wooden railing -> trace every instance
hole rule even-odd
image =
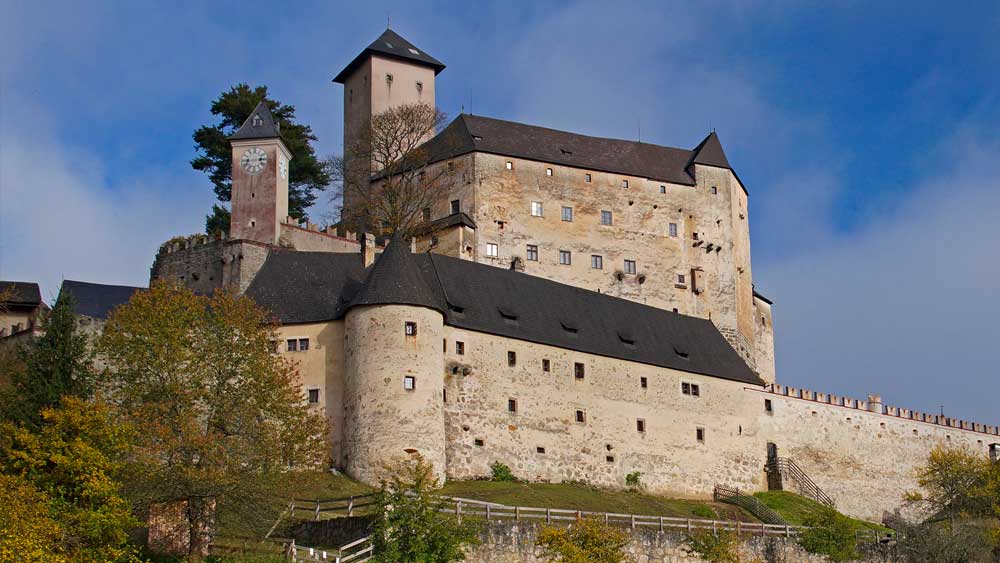
[[[790,458],[770,458],[767,463],[767,469],[771,472],[775,472],[781,476],[782,483],[786,476],[791,478],[795,483],[799,492],[803,495],[829,507],[834,508],[835,504],[832,498],[828,495]]]
[[[297,545],[294,539],[275,538],[264,540],[234,537],[215,537],[209,551],[214,555],[240,554],[265,555],[283,558],[292,563],[363,563],[371,559],[373,547],[370,536],[365,536],[335,549],[323,549]]]
[[[787,525],[787,522],[776,512],[751,495],[743,493],[737,488],[731,488],[720,485],[716,485],[714,492],[714,498],[718,501],[742,507],[759,519],[767,523],[774,525]]]

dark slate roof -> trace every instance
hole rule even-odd
[[[272,252],[246,293],[272,311],[278,321],[289,324],[341,319],[349,307],[368,304],[414,304],[443,311],[447,325],[588,353],[760,385],[764,384],[709,321],[684,315],[501,268],[434,254],[410,254],[406,244],[392,243],[366,274],[361,268],[361,255],[299,252]]]
[[[230,136],[230,140],[273,138],[280,137],[280,124],[274,117],[266,103],[262,100],[236,132]],[[255,124],[255,116],[260,118],[259,124]]]
[[[34,282],[4,281],[0,281],[0,295],[4,294],[8,291],[11,291],[11,296],[3,302],[12,305],[25,305],[36,306],[42,304],[40,289],[38,284]]]
[[[420,235],[430,233],[454,226],[459,225],[463,225],[473,229],[477,229],[476,223],[469,215],[464,212],[458,212],[432,221],[416,229],[415,234]]]
[[[373,54],[416,63],[432,68],[437,76],[446,66],[433,57],[419,49],[390,29],[386,29],[384,33],[381,35],[350,62],[332,81],[343,84],[348,76],[352,72],[366,60],[368,56]]]
[[[100,284],[69,280],[64,280],[59,293],[66,292],[74,298],[76,306],[75,314],[105,320],[113,309],[129,301],[133,294],[138,291],[145,291],[146,288],[127,286]]]
[[[461,114],[424,147],[433,162],[477,151],[606,172],[638,176],[683,185],[695,185],[692,164],[701,164],[731,168],[715,133],[710,134],[693,150],[668,147],[633,141],[594,137],[514,122],[466,114]]]

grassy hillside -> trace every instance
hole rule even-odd
[[[769,491],[754,493],[755,497],[777,513],[792,525],[803,525],[810,516],[817,515],[827,507],[809,498],[787,491]],[[860,528],[868,528],[878,530],[886,530],[883,526],[854,518],[850,519]]]

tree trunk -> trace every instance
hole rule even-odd
[[[189,497],[188,502],[188,518],[190,529],[189,557],[194,560],[199,560],[209,556],[209,548],[213,538],[215,523],[215,513],[216,503],[214,498],[196,497]]]

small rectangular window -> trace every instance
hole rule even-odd
[[[542,202],[532,201],[530,207],[530,212],[532,216],[541,217],[543,216],[543,207]]]
[[[430,208],[424,208],[422,211],[423,222],[429,222],[431,219],[431,212]]]
[[[456,214],[460,212],[460,200],[452,200],[450,203],[451,214]]]
[[[508,351],[507,356],[508,366],[512,367],[516,366],[516,352],[512,351]]]
[[[465,346],[464,342],[460,341],[456,341],[455,346],[455,351],[456,355],[464,355],[465,350]]]
[[[584,411],[582,410],[576,410],[575,415],[575,419],[577,423],[585,423],[586,421],[586,415]]]
[[[542,368],[543,372],[550,372],[550,360],[546,359],[542,359]]]
[[[590,183],[592,180],[592,175],[588,173],[586,174],[585,175],[585,181],[586,183]]]
[[[612,225],[612,211],[602,210],[601,213],[601,225]]]
[[[696,240],[695,241],[699,240],[699,234],[696,232],[692,232],[692,240]]]
[[[487,243],[486,248],[486,255],[489,257],[498,257],[499,253],[498,248],[498,244],[494,243]]]
[[[404,376],[404,390],[410,391],[415,390],[415,376]]]
[[[307,338],[299,338],[298,343],[299,351],[305,351],[309,350],[309,339]]]
[[[405,323],[405,336],[416,336],[417,332],[417,325],[415,322],[407,321]]]
[[[673,237],[677,237],[678,235],[678,225],[675,223],[670,223],[669,226],[669,236]]]
[[[700,385],[686,382],[682,382],[682,394],[687,395],[694,397],[700,397]]]
[[[508,403],[507,407],[509,412],[517,412],[517,403],[516,399],[508,399]]]
[[[682,394],[686,395],[690,395],[691,394],[690,387],[690,383],[684,382],[683,381],[681,385],[682,393]]]
[[[571,265],[571,251],[559,250],[560,262],[561,265]]]
[[[540,454],[545,454],[546,452],[545,448],[540,446],[536,447],[536,452]]]
[[[773,413],[773,405],[771,400],[769,399],[765,399],[764,402],[764,407],[766,412],[770,414],[771,413]]]
[[[629,180],[625,179],[623,179],[622,183],[622,187],[625,188],[629,188]]]
[[[474,445],[478,447],[480,447],[484,446],[484,440],[482,439],[477,439],[479,438],[475,439],[474,440]]]
[[[537,245],[527,245],[526,256],[528,261],[538,261],[538,249]]]
[[[606,457],[606,461],[609,463],[613,463],[615,460],[614,456],[610,455],[607,455]]]
[[[647,377],[640,377],[640,384],[642,389],[648,388],[648,381]]]
[[[694,397],[699,397],[700,395],[700,386],[696,384],[692,384],[691,387],[691,395]]]
[[[507,170],[513,170],[513,162],[511,161],[506,161],[506,163],[505,165]]]
[[[298,350],[298,339],[288,339],[286,342],[286,352],[294,352]]]
[[[632,275],[636,274],[636,262],[633,260],[627,260],[627,258],[624,262],[624,273]]]
[[[603,260],[602,256],[598,255],[592,255],[591,260],[591,265],[592,269],[603,269]]]
[[[546,176],[550,176],[549,177],[553,176],[553,169],[549,167],[547,167],[546,170]]]
[[[637,419],[636,422],[636,428],[638,432],[643,433],[645,432],[646,428],[644,419]]]
[[[446,388],[442,390],[442,392],[443,402],[447,403],[447,390]]]
[[[700,427],[696,429],[696,440],[700,443],[704,443],[705,441],[705,429]]]
[[[320,396],[320,389],[308,389],[308,402],[311,404],[316,404],[320,402],[319,396]]]
[[[573,222],[573,208],[566,206],[562,206],[561,211],[561,217],[562,221],[569,222]]]
[[[576,379],[585,379],[585,367],[583,363],[574,363],[574,374]]]
[[[665,194],[666,192],[666,186],[664,185],[660,185],[660,192],[661,194]]]
[[[680,284],[685,284],[686,282],[686,278],[684,274],[678,274],[677,279],[677,283]]]
[[[718,190],[716,186],[712,186],[711,188],[711,192],[713,195],[718,193]]]

